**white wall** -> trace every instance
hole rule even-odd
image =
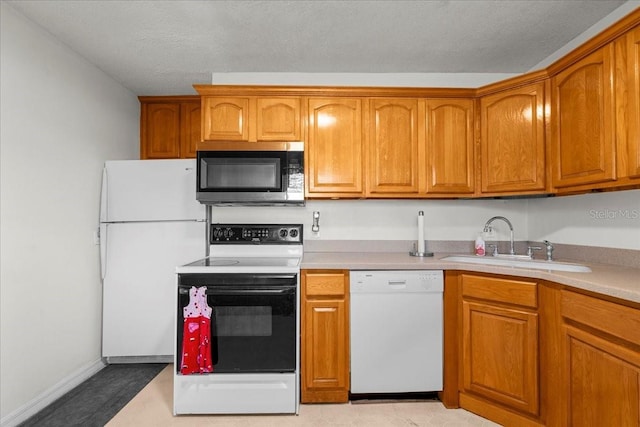
[[[212,207],[212,221],[221,223],[246,222],[303,223],[305,241],[316,240],[415,240],[417,236],[417,214],[421,209],[425,215],[425,239],[430,240],[447,240],[468,241],[473,240],[489,218],[496,215],[506,216],[513,223],[515,241],[539,241],[547,239],[555,243],[640,250],[640,190],[531,199],[429,200],[344,200],[308,201],[305,207],[278,208]],[[508,240],[508,228],[499,220],[495,225],[498,240]],[[311,232],[313,211],[320,211],[320,232],[316,234]]]
[[[545,239],[558,243],[594,246],[640,250],[640,190],[625,191],[530,200],[527,214],[529,226],[528,230],[529,240],[538,241]]]
[[[268,73],[236,72],[234,73],[212,73],[212,84],[223,85],[227,84],[234,85],[307,85],[330,86],[364,86],[417,87],[476,88],[512,77],[518,74],[500,73]]]
[[[557,51],[534,66],[530,71],[536,71],[545,68],[564,56],[596,35],[604,29],[609,27],[640,6],[640,0],[629,0],[616,9],[584,32],[579,35]]]
[[[0,279],[1,323],[0,407],[3,425],[15,422],[23,409],[56,384],[100,362],[101,334],[101,290],[98,248],[94,244],[92,235],[97,226],[101,169],[105,159],[138,158],[139,106],[136,96],[2,2],[1,7],[1,113],[0,217],[1,223]]]
[[[417,240],[417,215],[420,210],[424,211],[425,219],[425,239],[430,240],[450,240],[469,241],[474,240],[488,219],[495,215],[506,216],[512,223],[515,229],[514,236],[516,240],[527,240],[527,200],[338,200],[316,201],[307,201],[306,207],[268,208],[238,207],[212,207],[212,222],[284,223],[288,222],[304,224],[304,240]],[[313,211],[320,211],[320,234],[311,233],[312,217]],[[498,239],[508,240],[508,228],[504,223],[496,222],[496,230]]]

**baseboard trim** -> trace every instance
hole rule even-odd
[[[25,421],[86,380],[101,370],[107,365],[100,359],[99,359],[86,365],[64,378],[42,393],[4,417],[0,421],[0,426],[5,427],[13,427]]]

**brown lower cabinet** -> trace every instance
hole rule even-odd
[[[447,271],[445,275],[444,310],[444,390],[439,396],[447,408],[461,407],[505,426],[617,426],[640,426],[640,304],[595,294],[547,281],[518,277],[459,271]],[[349,389],[349,270],[302,270],[301,357],[302,403],[348,402]]]
[[[539,374],[538,361],[539,333],[538,320],[537,283],[530,280],[472,274],[460,274],[462,314],[461,331],[461,365],[460,400],[461,406],[503,424],[512,422],[516,425],[536,425],[539,414]]]
[[[561,357],[551,361],[557,364],[557,382],[551,381],[551,388],[556,390],[565,399],[560,399],[562,405],[557,412],[557,419],[549,419],[549,425],[594,426],[640,426],[640,310],[630,307],[568,290],[559,290],[560,314],[562,325],[559,333]]]
[[[340,403],[348,402],[349,386],[349,270],[301,270],[301,334],[301,403],[324,402]]]
[[[461,407],[506,426],[640,426],[640,304],[589,293],[554,283],[518,277],[451,271],[445,275],[445,389],[440,397],[446,407]]]

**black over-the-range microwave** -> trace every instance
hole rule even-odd
[[[223,206],[304,206],[304,145],[301,141],[276,143],[214,144],[213,149],[199,150],[197,154],[197,200],[203,204]]]

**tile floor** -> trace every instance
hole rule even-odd
[[[485,427],[498,425],[462,409],[450,410],[446,409],[438,401],[343,404],[325,404],[301,405],[299,415],[251,415],[247,416],[237,415],[231,416],[213,415],[183,416],[173,417],[172,412],[172,365],[169,365],[114,417],[106,426],[110,427],[133,426],[139,427],[150,426],[158,427],[171,426],[187,426],[191,427],[208,426],[268,427],[307,426],[432,426],[464,427],[479,426]]]

